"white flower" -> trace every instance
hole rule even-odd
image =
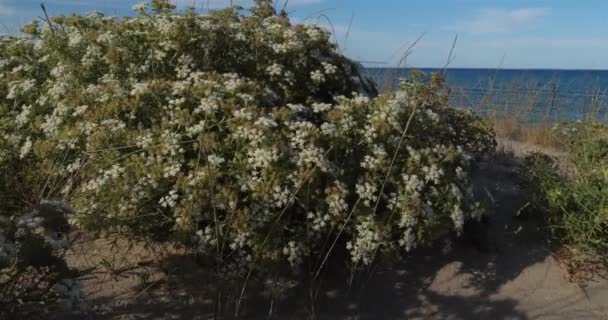
[[[29,115],[31,114],[32,106],[30,105],[24,105],[22,108],[22,109],[21,113],[18,114],[15,120],[15,122],[19,125],[17,126],[22,126],[27,123],[29,119]]]
[[[311,72],[311,80],[316,84],[320,84],[324,82],[325,82],[325,77],[322,71],[318,70],[314,70],[316,71]]]
[[[283,254],[287,257],[288,261],[292,267],[296,267],[300,265],[303,261],[303,249],[297,244],[293,241],[289,241],[287,245],[283,249]]]
[[[118,132],[123,130],[126,128],[126,124],[122,121],[118,119],[106,119],[101,122],[100,125],[107,127],[112,132]]]
[[[240,40],[238,41],[243,41],[247,40],[247,38],[245,34],[241,32],[239,32],[235,35],[235,39]]]
[[[132,85],[132,89],[130,93],[133,96],[140,96],[145,94],[148,93],[149,89],[149,83],[145,82],[139,82],[141,83],[136,83]]]
[[[382,166],[386,160],[387,154],[383,147],[379,145],[373,145],[373,155],[366,155],[360,165],[362,168],[366,168],[372,170],[382,168]]]
[[[271,77],[277,77],[281,75],[283,71],[283,67],[280,64],[274,63],[273,64],[267,67],[266,70],[267,74]]]
[[[450,189],[453,196],[459,201],[463,199],[463,194],[459,187],[457,186],[453,183],[450,184]]]
[[[250,236],[250,232],[244,232],[239,230],[236,234],[233,241],[229,246],[232,250],[235,250],[243,248],[247,245],[251,243],[249,240]]]
[[[356,192],[359,196],[363,202],[365,206],[370,207],[372,201],[376,201],[377,197],[375,193],[377,190],[377,186],[371,182],[367,180],[366,180],[362,183],[360,183],[356,184],[355,188]]]
[[[80,157],[73,162],[69,164],[66,168],[66,170],[68,173],[72,173],[77,171],[81,166],[81,162]]]
[[[348,196],[348,191],[343,183],[336,181],[333,187],[326,190],[327,197],[326,200],[328,207],[328,212],[333,216],[337,217],[341,217],[347,211],[349,207],[346,201],[346,197]]]
[[[204,249],[202,251],[208,247],[212,247],[216,245],[217,242],[215,237],[215,233],[211,227],[207,226],[203,229],[201,229],[196,232],[197,237],[198,235],[200,249]]]
[[[238,109],[234,111],[233,112],[233,116],[236,118],[241,118],[244,120],[249,120],[253,119],[253,115],[247,109],[243,108],[242,109]]]
[[[408,227],[403,234],[403,235],[399,241],[399,244],[403,247],[404,247],[407,252],[416,247],[416,237],[412,229]]]
[[[424,186],[424,183],[420,180],[418,176],[414,174],[410,175],[404,175],[403,178],[405,185],[405,190],[410,193],[414,192],[418,192],[422,190]]]
[[[164,172],[163,177],[165,178],[169,178],[174,177],[179,173],[180,169],[180,165],[177,163],[175,163],[164,168]]]
[[[193,112],[193,114],[197,115],[198,114],[204,114],[209,115],[213,113],[219,109],[219,105],[216,99],[212,98],[202,98],[200,101],[199,105]]]
[[[270,127],[277,127],[277,122],[270,118],[266,117],[259,117],[254,124],[259,126]]]
[[[20,159],[23,159],[31,150],[32,146],[32,142],[29,137],[27,139],[21,148],[20,153]]]
[[[278,185],[274,187],[272,196],[274,200],[274,207],[278,208],[282,208],[290,203],[291,201],[290,196],[291,198],[291,193],[289,189],[287,188],[282,188],[282,187]]]
[[[322,113],[328,111],[332,109],[332,105],[331,104],[321,103],[314,103],[312,106],[313,112],[318,113]]]
[[[114,38],[114,36],[111,31],[107,31],[97,36],[97,42],[102,43],[108,44],[112,42]]]
[[[312,41],[316,41],[320,40],[322,33],[322,32],[318,27],[314,26],[309,26],[306,32]]]
[[[358,95],[353,98],[353,102],[357,105],[365,105],[369,103],[370,101],[370,99],[368,97],[360,95]]]
[[[68,41],[68,45],[72,47],[76,46],[82,42],[82,36],[80,32],[73,32],[69,34]]]
[[[10,83],[9,87],[9,91],[6,97],[8,99],[14,99],[21,95],[23,95],[35,87],[35,80],[33,79],[25,79],[27,80],[19,81],[14,81]]]
[[[140,2],[142,3],[138,3],[132,6],[132,10],[138,12],[145,11],[147,9],[148,5],[148,3],[146,2]]]
[[[427,109],[426,112],[427,116],[434,122],[436,123],[440,121],[440,116],[436,113],[431,110],[432,109]]]
[[[432,164],[431,166],[424,166],[423,165],[422,170],[425,175],[425,180],[428,182],[434,182],[435,184],[439,184],[439,180],[443,175],[443,169],[439,168],[436,164]]]
[[[159,204],[164,208],[171,208],[175,207],[176,204],[179,196],[178,195],[176,190],[171,190],[168,195],[163,197],[159,200]]]
[[[328,214],[324,214],[320,212],[312,213],[314,212],[309,212],[307,216],[307,218],[312,221],[310,222],[312,223],[311,227],[313,231],[318,232],[323,231],[325,228],[331,224],[329,222],[331,218]]]
[[[298,159],[297,162],[298,166],[303,167],[318,167],[321,171],[326,172],[328,168],[326,161],[324,157],[324,151],[320,148],[312,146],[308,146],[301,151],[298,155]]]
[[[256,149],[248,152],[248,157],[247,162],[255,169],[260,169],[269,167],[271,163],[278,159],[278,153],[277,149],[273,148],[269,149],[263,149],[259,148],[261,149]]]
[[[337,136],[338,135],[338,131],[336,126],[335,125],[331,123],[326,122],[321,125],[321,132],[325,135],[331,137]]]
[[[88,108],[88,106],[87,105],[83,105],[78,107],[77,107],[73,113],[73,116],[78,116],[84,114]]]
[[[146,132],[136,138],[136,145],[141,148],[144,149],[145,149],[149,148],[152,144],[154,140],[152,135],[150,132]]]
[[[466,180],[467,176],[466,172],[461,168],[463,167],[458,166],[455,170],[456,175],[458,179],[462,181],[465,180]]]
[[[376,252],[382,244],[381,237],[378,233],[376,223],[371,216],[366,216],[356,227],[356,235],[353,240],[349,241],[346,248],[350,251],[353,262],[357,263],[361,262],[365,265],[369,265],[372,261]]]
[[[287,44],[283,43],[275,43],[271,45],[271,46],[274,52],[278,54],[284,54],[288,52],[289,48],[289,47]]]
[[[484,214],[484,210],[480,203],[479,202],[475,202],[469,206],[470,213],[469,214],[470,217],[478,221],[482,218]]]
[[[459,235],[462,231],[464,224],[464,214],[459,205],[454,205],[453,209],[450,215],[451,218],[454,224],[454,228]]]
[[[174,24],[175,26],[173,19],[172,19],[168,17],[162,17],[156,21],[156,26],[160,34],[167,35],[170,33],[173,28]]]
[[[332,75],[336,73],[337,71],[337,67],[329,63],[323,62],[322,61],[322,65],[324,69],[326,75]]]
[[[80,129],[85,136],[89,136],[97,129],[98,125],[95,123],[87,121],[83,122],[81,122],[76,125],[78,129]]]
[[[217,167],[225,162],[225,159],[222,157],[215,154],[212,154],[207,157],[208,162],[213,166]]]
[[[416,162],[420,162],[421,158],[421,156],[420,152],[419,152],[411,147],[412,146],[407,146],[406,148],[408,152],[410,155],[411,159],[415,161]]]
[[[308,109],[304,106],[300,104],[287,104],[287,107],[293,111],[294,112],[303,112],[307,110]]]

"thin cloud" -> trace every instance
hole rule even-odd
[[[506,9],[489,9],[481,10],[471,21],[464,21],[449,28],[450,30],[472,34],[509,33],[533,24],[539,21],[550,12],[547,8],[532,8],[524,8],[508,10]]]
[[[591,50],[604,50],[608,49],[608,38],[560,38],[538,37],[520,37],[522,38],[505,39],[501,39],[479,42],[479,45],[494,48],[505,49],[543,49],[547,50],[554,49]]]
[[[4,4],[0,3],[0,16],[5,16],[12,15],[15,13],[15,9],[14,8]]]

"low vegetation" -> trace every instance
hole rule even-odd
[[[486,213],[473,194],[471,176],[479,159],[495,151],[496,143],[492,126],[473,112],[449,107],[449,96],[441,76],[415,73],[395,91],[379,95],[374,84],[359,73],[359,66],[342,55],[325,30],[313,25],[293,24],[266,1],[260,1],[246,14],[238,7],[202,14],[190,9],[178,14],[168,1],[156,0],[135,6],[136,15],[119,19],[98,14],[60,16],[24,27],[24,36],[0,38],[0,303],[20,309],[26,305],[74,304],[78,297],[78,283],[63,259],[71,228],[91,234],[180,243],[196,254],[219,278],[247,280],[253,275],[293,277],[303,273],[317,277],[335,251],[345,253],[353,270],[363,269],[384,258],[401,257],[414,248],[447,236],[463,234],[467,220],[480,220]],[[608,129],[602,124],[578,123],[538,129],[552,139],[537,144],[564,143],[569,170],[563,171],[550,156],[535,154],[527,159],[532,198],[529,206],[547,223],[555,237],[587,254],[604,257],[608,252]],[[535,131],[496,120],[501,138],[521,138],[524,131],[537,138]]]
[[[554,237],[562,243],[573,247],[578,253],[604,260],[608,257],[608,139],[608,128],[605,124],[592,122],[579,122],[558,125],[553,128],[553,133],[563,141],[564,155],[559,158],[554,158],[540,154],[534,154],[528,157],[527,161],[534,194],[532,207],[548,221],[548,226]]]
[[[313,25],[295,25],[275,11],[267,1],[261,1],[245,16],[238,7],[203,15],[190,10],[178,15],[168,0],[134,6],[137,16],[121,19],[95,14],[54,18],[41,27],[35,23],[24,27],[25,37],[1,39],[0,48],[0,162],[3,166],[2,222],[9,225],[0,229],[4,250],[20,261],[26,258],[26,247],[17,244],[21,236],[46,225],[46,219],[30,210],[51,201],[66,210],[61,213],[73,227],[93,233],[118,234],[129,237],[182,242],[210,261],[221,278],[248,277],[254,272],[297,274],[305,265],[318,274],[334,250],[347,251],[355,268],[370,265],[377,257],[401,255],[416,247],[451,233],[460,234],[467,219],[478,219],[485,213],[473,197],[470,174],[478,158],[493,151],[495,144],[492,132],[481,119],[470,112],[449,108],[441,78],[419,75],[402,84],[398,92],[377,96],[374,85],[359,74],[358,66],[340,54],[325,30]],[[37,245],[51,253],[59,240],[36,235]]]

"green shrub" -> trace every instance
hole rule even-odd
[[[589,122],[578,122],[558,125],[553,129],[565,144],[565,150],[567,154],[561,162],[569,165],[560,167],[558,161],[550,157],[536,154],[528,158],[529,173],[532,178],[534,193],[533,208],[541,210],[549,222],[549,227],[555,237],[561,241],[576,248],[583,253],[594,256],[606,258],[608,253],[608,127],[604,124]]]
[[[190,10],[177,15],[166,1],[153,1],[153,12],[137,5],[138,16],[119,19],[98,15],[57,17],[43,31],[35,25],[26,26],[29,38],[3,40],[0,56],[0,106],[6,121],[2,128],[3,144],[15,150],[28,169],[20,174],[22,184],[32,185],[35,193],[63,199],[75,210],[69,221],[91,231],[117,232],[160,239],[181,239],[198,247],[202,253],[217,257],[233,272],[251,265],[288,264],[296,268],[307,258],[325,255],[324,239],[340,238],[355,263],[369,264],[377,254],[404,251],[454,231],[460,234],[464,221],[483,214],[472,195],[469,174],[476,158],[494,149],[494,136],[474,114],[449,108],[440,77],[416,76],[396,93],[375,98],[375,87],[359,75],[357,66],[338,52],[327,32],[316,26],[292,25],[287,18],[276,16],[269,4],[261,0],[248,16],[233,8],[202,15]],[[46,183],[34,183],[44,176]]]

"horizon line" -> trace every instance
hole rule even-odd
[[[535,71],[608,71],[608,68],[561,68],[539,67],[525,68],[527,67],[446,67],[407,67],[385,66],[367,66],[363,65],[364,68],[387,69],[400,69],[409,70],[413,69],[428,70],[441,70],[445,69],[450,70],[466,69],[481,70],[514,70],[518,71],[522,70]]]

